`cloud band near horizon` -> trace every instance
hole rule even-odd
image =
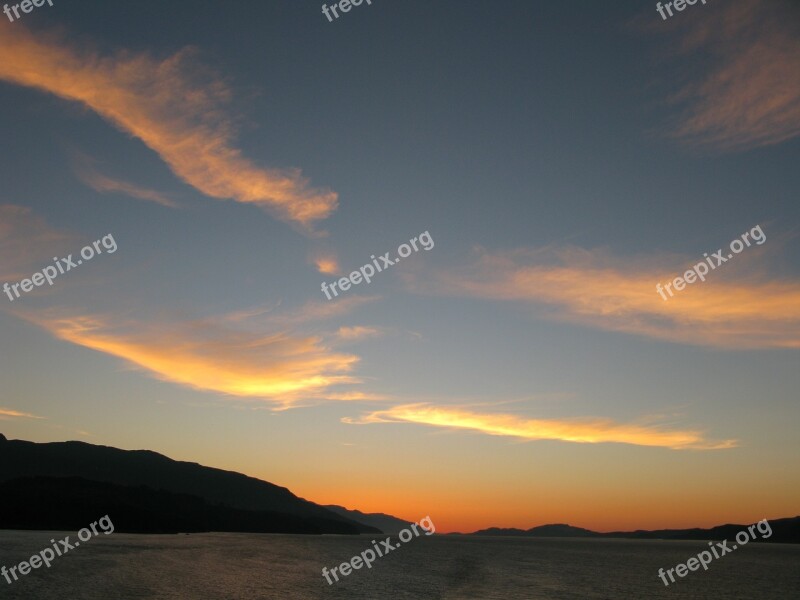
[[[458,407],[438,407],[423,403],[399,405],[385,410],[374,411],[359,419],[344,418],[342,422],[354,424],[395,423],[410,423],[459,430],[467,430],[495,436],[513,437],[528,440],[551,440],[580,443],[619,443],[675,449],[687,449],[708,450],[734,448],[738,443],[734,440],[712,441],[706,439],[701,432],[693,430],[673,430],[658,426],[632,423],[620,423],[604,418],[546,419],[529,419],[510,414],[480,413]]]

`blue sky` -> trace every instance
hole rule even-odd
[[[179,2],[130,5],[55,2],[0,28],[0,132],[8,142],[0,147],[0,273],[13,283],[111,232],[119,251],[98,257],[14,302],[1,298],[3,433],[37,441],[69,439],[156,451],[265,478],[311,499],[416,518],[429,513],[443,530],[565,522],[602,529],[710,524],[787,516],[797,504],[800,480],[776,467],[797,459],[797,350],[800,346],[797,207],[800,101],[796,7],[760,1],[696,5],[664,22],[649,4],[623,2],[394,3],[372,0],[329,24],[317,4],[305,2]],[[428,230],[435,245],[329,302],[319,288]],[[767,237],[667,302],[654,289],[758,224]],[[323,273],[314,264],[322,257],[335,267]]]

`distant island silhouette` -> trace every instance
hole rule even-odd
[[[473,532],[468,535],[487,536],[530,537],[615,538],[636,539],[691,540],[719,540],[731,538],[752,523],[744,524],[727,524],[705,529],[700,528],[678,529],[622,531],[602,533],[564,524],[548,524],[525,530],[514,528],[488,528]],[[756,538],[756,542],[787,543],[800,543],[800,516],[790,518],[770,519],[769,523],[773,533],[768,539]]]

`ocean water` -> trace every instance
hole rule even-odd
[[[708,547],[706,542],[561,539],[530,539],[436,536],[415,538],[375,561],[371,569],[361,568],[330,586],[320,574],[324,565],[330,569],[371,547],[372,537],[243,534],[135,535],[112,533],[91,539],[53,562],[49,569],[43,566],[9,585],[0,577],[0,598],[41,600],[178,599],[483,599],[589,599],[800,600],[800,545],[751,544],[710,563],[709,570],[692,572],[667,588],[657,576],[657,569],[674,567]],[[0,565],[13,566],[69,534],[74,543],[76,532],[34,532],[0,531]]]

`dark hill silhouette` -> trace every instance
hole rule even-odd
[[[307,518],[270,511],[249,511],[218,505],[214,507],[199,497],[151,489],[144,486],[130,487],[76,478],[33,477],[16,479],[0,483],[0,529],[38,529],[68,531],[77,531],[107,514],[113,523],[115,532],[136,533],[229,532],[318,534],[338,529],[338,533],[353,533],[347,524],[323,519]]]
[[[367,526],[371,526],[381,530],[386,534],[397,534],[403,529],[409,527],[411,523],[383,513],[366,513],[356,510],[349,510],[341,506],[335,505],[325,505],[324,507],[340,515]]]
[[[194,463],[175,461],[157,453],[144,450],[129,451],[79,442],[36,443],[19,440],[8,440],[0,433],[0,483],[28,477],[65,478],[72,477],[130,487],[144,486],[154,491],[162,490],[174,494],[183,494],[197,497],[212,507],[220,505],[233,509],[286,514],[286,527],[295,527],[297,517],[309,521],[308,527],[324,533],[381,533],[378,529],[358,523],[296,496],[285,488],[238,473],[207,467]]]
[[[630,532],[614,532],[603,534],[608,537],[620,537],[638,539],[704,540],[712,540],[733,539],[738,532],[746,529],[749,524],[726,524],[707,529],[697,528],[677,530],[670,529],[649,531],[641,530]],[[768,520],[773,533],[768,539],[761,539],[762,534],[756,529],[754,530],[756,539],[751,541],[758,541],[780,543],[800,543],[800,516],[791,518],[773,519]]]

